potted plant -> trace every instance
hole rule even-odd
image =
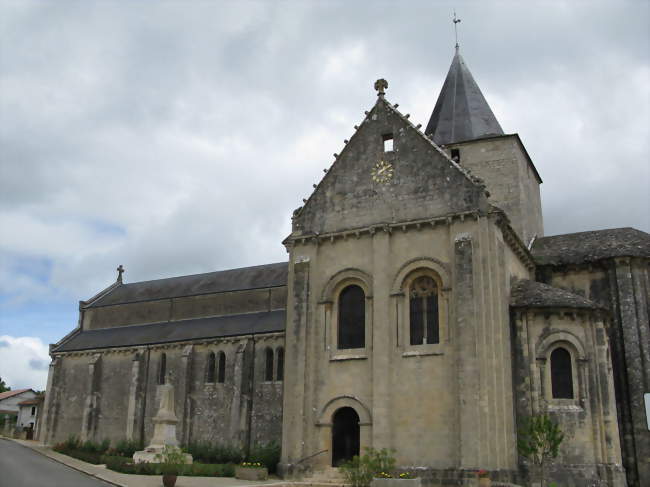
[[[486,470],[482,469],[477,471],[478,481],[478,483],[479,487],[491,487],[491,480],[489,477],[489,472]]]
[[[239,479],[252,481],[263,480],[268,480],[268,469],[259,462],[243,462],[235,468],[235,478]]]
[[[160,465],[163,484],[166,487],[174,487],[179,473],[181,473],[186,460],[186,457],[180,448],[167,445],[165,445],[162,452],[156,454],[155,458]]]

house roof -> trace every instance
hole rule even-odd
[[[511,296],[510,303],[512,307],[529,308],[561,308],[584,309],[601,309],[602,306],[574,293],[545,284],[525,279],[520,279],[514,283],[511,289]]]
[[[14,396],[17,395],[30,391],[34,392],[32,388],[29,388],[25,389],[20,389],[7,391],[0,393],[0,401]]]
[[[577,264],[593,262],[603,259],[617,257],[650,257],[650,234],[630,227],[611,229],[574,233],[539,238],[534,241],[531,252],[538,265],[554,265]]]
[[[82,331],[54,349],[52,353],[94,349],[147,345],[234,336],[278,332],[284,331],[286,314],[285,310],[272,311],[194,319],[143,325],[126,326]]]
[[[19,406],[29,406],[36,405],[43,401],[43,397],[39,395],[39,397],[32,399],[26,400],[18,403]]]
[[[435,143],[443,145],[459,141],[464,141],[489,136],[502,135],[503,131],[501,127],[464,61],[457,49],[441,91],[438,98],[425,132]]]
[[[226,270],[201,274],[190,275],[118,285],[114,287],[94,301],[90,302],[87,307],[96,307],[195,295],[283,286],[287,285],[288,262],[277,263]]]
[[[17,411],[13,410],[10,410],[0,409],[0,414],[15,415],[17,415]]]

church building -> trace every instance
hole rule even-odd
[[[386,98],[387,81],[376,81],[376,100],[303,206],[293,212],[291,233],[284,241],[289,257],[287,262],[134,283],[123,283],[121,266],[115,283],[80,305],[78,327],[52,347],[41,440],[53,444],[73,434],[89,440],[151,440],[160,384],[170,381],[174,385],[179,443],[206,441],[247,449],[274,441],[281,443],[280,473],[286,478],[317,478],[369,447],[394,449],[398,467],[417,473],[426,485],[470,485],[477,469],[489,470],[492,479],[523,485],[529,480],[529,464],[517,452],[518,428],[533,414],[548,413],[566,435],[551,469],[551,479],[568,486],[650,486],[650,435],[643,397],[650,392],[650,234],[629,227],[545,237],[539,190],[542,179],[517,133],[505,134],[457,49],[425,130]]]

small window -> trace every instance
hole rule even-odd
[[[550,358],[551,369],[552,397],[562,399],[574,399],[572,365],[571,354],[564,348],[559,347],[552,351]]]
[[[346,349],[361,348],[365,347],[365,294],[361,287],[354,285],[350,285],[343,289],[339,295],[338,310],[338,349]]]
[[[31,409],[31,416],[34,416],[36,413],[36,408],[34,405]]]
[[[214,352],[210,352],[208,356],[207,366],[206,383],[214,383],[216,374],[215,372],[216,366],[216,357]]]
[[[162,353],[160,357],[159,367],[158,374],[158,384],[160,385],[165,384],[166,368],[166,354]]]
[[[265,371],[264,380],[269,382],[273,380],[273,361],[274,363],[273,350],[270,348],[266,348],[265,353]]]
[[[279,381],[283,381],[284,367],[284,350],[281,346],[277,351],[277,365],[276,380]]]
[[[384,152],[392,152],[393,150],[393,135],[391,134],[385,134],[382,136],[384,147]]]
[[[459,163],[460,161],[460,150],[456,148],[452,148],[451,151],[451,159],[456,162]]]
[[[218,355],[218,363],[217,382],[220,383],[224,383],[225,381],[226,358],[224,351],[220,351]]]
[[[410,315],[410,345],[435,344],[439,343],[439,327],[438,294],[437,285],[434,279],[429,276],[421,276],[414,281],[411,286],[409,295]]]

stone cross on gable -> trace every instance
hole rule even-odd
[[[122,281],[122,276],[125,271],[125,270],[121,264],[120,264],[116,270],[118,271],[118,274],[117,281],[121,283]]]
[[[386,80],[382,78],[383,79],[378,79],[374,84],[374,89],[378,92],[378,96],[382,96],[385,94],[385,90],[388,88],[388,84]]]

